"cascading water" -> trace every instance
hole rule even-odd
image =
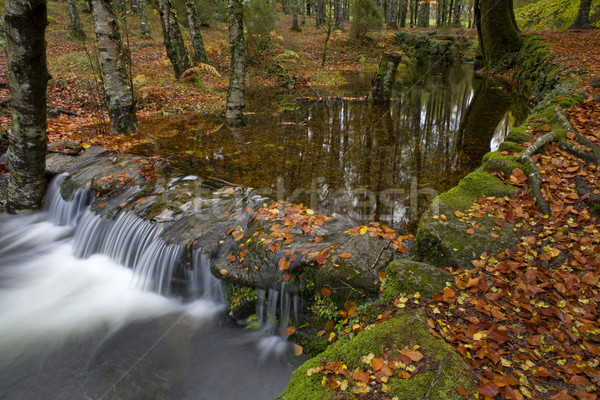
[[[23,400],[46,398],[51,399],[142,399],[159,397],[166,399],[266,399],[276,397],[285,387],[293,369],[284,354],[288,347],[281,339],[277,346],[264,346],[264,335],[257,339],[223,316],[224,306],[220,281],[210,274],[211,259],[198,248],[191,255],[191,269],[180,268],[184,246],[167,243],[161,236],[162,228],[138,217],[132,212],[121,212],[112,218],[101,217],[88,208],[89,196],[85,190],[76,191],[71,201],[62,200],[60,186],[68,176],[62,175],[52,183],[44,213],[27,216],[0,216],[0,380],[0,398]],[[160,294],[171,294],[171,282],[184,278],[189,301],[184,302]]]

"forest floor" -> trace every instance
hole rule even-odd
[[[600,176],[597,165],[579,160],[552,144],[534,158],[544,180],[543,191],[551,207],[551,216],[543,217],[536,208],[534,200],[519,174],[506,177],[509,182],[523,185],[525,190],[513,198],[480,198],[461,218],[476,220],[478,214],[490,212],[516,225],[522,241],[518,248],[500,255],[485,255],[472,262],[475,269],[453,271],[457,290],[447,288],[428,304],[431,332],[445,338],[478,371],[480,396],[486,398],[597,399],[600,395],[600,222],[588,201],[588,196],[576,193],[576,179],[582,179],[600,195]],[[285,92],[298,91],[289,84],[292,76],[302,94],[314,88],[342,83],[340,70],[357,71],[375,68],[381,52],[392,47],[392,30],[371,34],[372,41],[361,43],[348,39],[348,33],[332,34],[325,68],[320,67],[325,31],[314,28],[314,21],[309,17],[302,33],[290,32],[291,20],[285,17],[279,20],[276,32],[269,36],[270,51],[251,57],[247,81],[248,95],[269,87]],[[129,46],[140,117],[196,112],[217,112],[223,110],[227,88],[228,58],[227,29],[225,24],[217,22],[203,32],[209,60],[219,74],[205,68],[196,79],[177,81],[165,53],[157,14],[150,12],[152,37],[146,40],[139,36],[132,17],[129,22]],[[93,127],[105,118],[99,110],[101,87],[93,65],[92,44],[83,45],[69,37],[66,4],[51,2],[48,35],[48,62],[51,75],[48,92],[48,104],[81,114],[77,116],[60,115],[48,121],[49,141],[74,140],[123,151],[144,140],[144,132],[118,136],[97,135]],[[588,99],[567,111],[570,122],[576,131],[600,146],[600,104],[593,100],[600,92],[589,84],[600,75],[600,31],[542,32],[554,51],[575,70],[586,70],[589,81],[584,83]],[[294,51],[299,57],[282,67],[276,65],[277,54]],[[0,108],[0,124],[5,132],[9,123],[8,107]],[[6,57],[3,51],[0,55],[0,81],[5,81],[7,72]],[[82,14],[88,37],[92,37],[91,18]],[[547,131],[531,127],[530,132],[537,138]],[[1,88],[0,99],[9,98],[9,90]]]

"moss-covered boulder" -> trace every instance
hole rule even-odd
[[[390,301],[395,297],[404,294],[411,294],[418,293],[426,297],[431,297],[445,288],[447,284],[453,282],[452,276],[438,267],[423,263],[409,260],[394,260],[388,266],[385,271],[385,275],[384,288],[382,296],[383,300]]]
[[[505,221],[499,220],[486,214],[474,221],[459,218],[455,211],[466,211],[479,196],[496,197],[512,196],[520,189],[504,183],[499,179],[485,172],[474,172],[463,178],[456,187],[436,197],[421,218],[416,235],[417,253],[419,260],[438,266],[451,266],[463,268],[472,268],[471,260],[476,259],[484,252],[491,256],[502,252],[506,249],[515,247],[518,243],[513,226]]]
[[[377,396],[382,395],[401,400],[423,399],[429,393],[429,399],[463,399],[457,391],[457,387],[472,394],[476,392],[475,378],[470,368],[461,357],[456,353],[441,339],[435,338],[430,334],[426,322],[428,316],[421,310],[411,310],[398,313],[390,320],[360,332],[353,340],[345,343],[336,343],[322,353],[306,362],[295,371],[287,388],[279,398],[281,400],[305,400],[351,398],[349,392],[356,382],[352,377],[348,378],[348,388],[343,392],[340,387],[332,390],[329,385],[322,372],[314,372],[320,368],[339,361],[346,366],[350,374],[355,371],[368,371],[370,367],[369,354],[381,357],[381,350],[387,351],[391,360],[407,349],[417,349],[424,357],[414,364],[416,368],[412,373],[407,373],[410,379],[404,379],[396,373],[389,378],[385,389],[387,393],[381,391],[380,385],[368,385],[370,391],[378,390]],[[339,381],[343,382],[345,376],[339,375]]]
[[[520,160],[515,157],[506,155],[503,155],[498,151],[495,152],[491,152],[485,155],[483,160],[482,169],[487,172],[494,173],[501,173],[506,176],[510,176],[512,172],[516,167],[524,171],[528,171],[528,166]]]
[[[505,140],[521,144],[528,142],[533,142],[533,137],[527,133],[524,127],[514,127],[509,130]]]

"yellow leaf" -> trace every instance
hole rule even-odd
[[[474,334],[473,337],[474,340],[481,340],[488,337],[486,332],[478,332]]]

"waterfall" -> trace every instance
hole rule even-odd
[[[275,289],[269,289],[266,291],[262,289],[257,289],[257,296],[256,315],[261,324],[261,330],[267,334],[272,335],[277,335],[282,336],[287,328],[291,317],[293,319],[293,323],[297,323],[298,319],[298,296],[290,294],[285,287],[285,283],[283,283],[280,291]]]
[[[91,200],[90,192],[86,189],[79,189],[75,190],[72,200],[68,201],[63,198],[61,194],[61,186],[70,175],[67,173],[62,173],[53,178],[48,187],[44,205],[44,209],[48,214],[48,221],[59,226],[70,226],[74,227],[77,223],[80,216],[88,206]]]
[[[130,212],[123,212],[112,218],[105,218],[88,209],[81,218],[76,231],[74,242],[75,253],[77,257],[85,258],[98,253],[106,255],[118,263],[132,269],[134,273],[134,284],[142,289],[155,291],[160,294],[172,294],[171,287],[171,282],[177,270],[185,246],[176,244],[169,244],[160,237],[163,227],[143,219]]]
[[[207,300],[211,300],[215,302],[223,302],[223,292],[221,282],[220,280],[213,276],[210,270],[212,261],[210,257],[202,252],[202,248],[194,249],[192,257],[192,264],[193,268],[190,270],[185,269],[185,272],[188,284],[188,290],[192,297],[197,298],[201,297]]]

